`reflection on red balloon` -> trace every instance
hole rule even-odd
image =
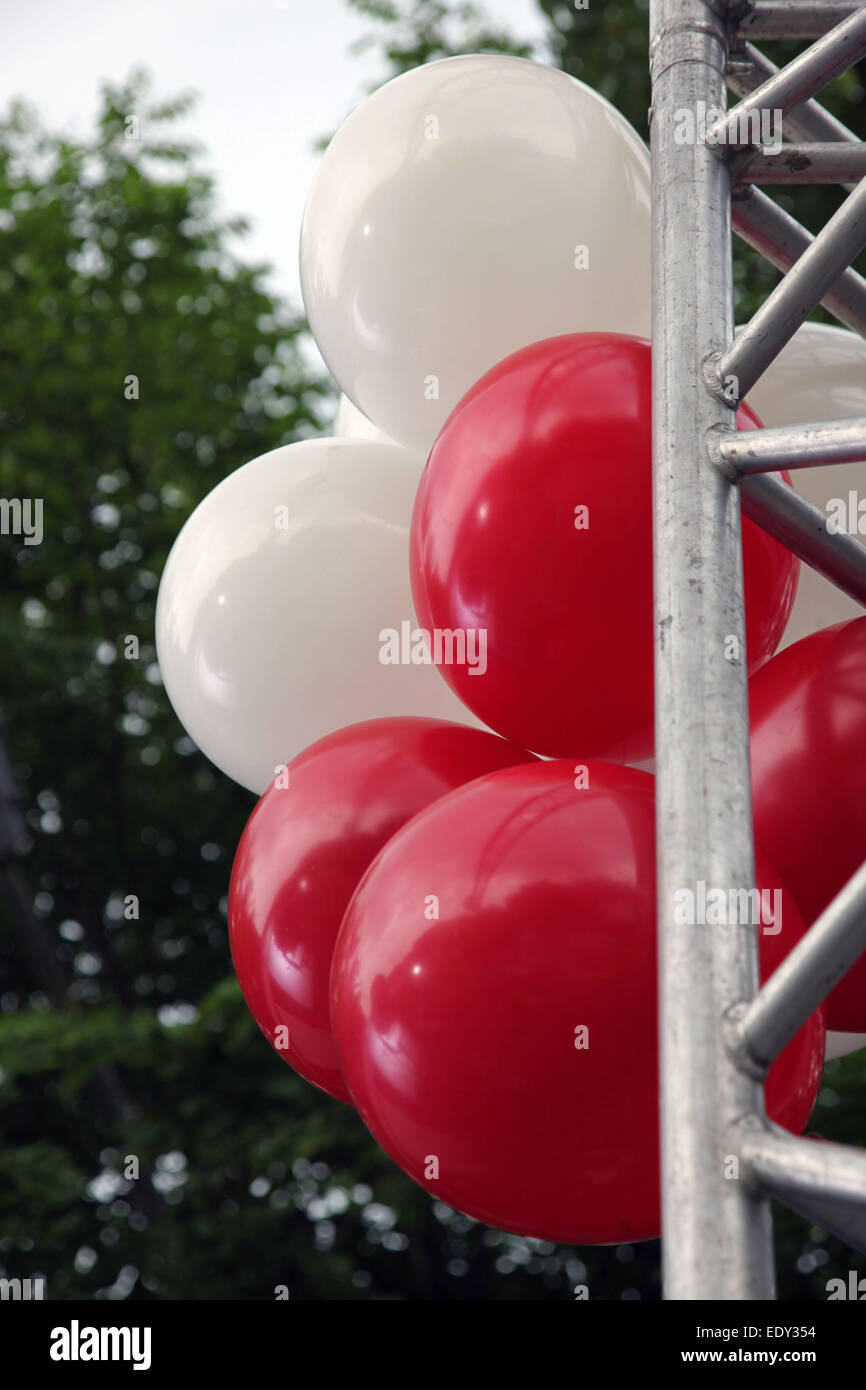
[[[404,827],[380,853],[350,902],[338,940],[332,974],[332,1017],[345,1078],[364,1121],[392,1158],[433,1196],[490,1225],[555,1241],[604,1243],[654,1237],[659,1231],[658,1112],[655,924],[654,779],[647,773],[598,762],[587,763],[589,786],[565,761],[521,766],[485,777],[443,798]],[[811,1018],[774,1065],[767,1083],[768,1112],[777,1122],[801,1131],[814,1102],[823,1064],[824,1028],[820,1012]],[[769,973],[803,930],[794,906],[786,899],[781,934],[760,936],[762,968]],[[761,864],[760,886],[780,887],[776,873]]]
[[[441,665],[440,671],[463,701],[489,726],[524,746],[550,756],[602,757],[637,763],[652,757],[652,661],[651,346],[641,339],[597,333],[560,337],[536,343],[507,358],[482,377],[451,414],[434,445],[416,497],[411,536],[412,588],[419,620],[425,628],[487,630],[487,671],[483,677],[472,676],[465,667]],[[748,657],[754,670],[776,649],[792,606],[800,562],[747,520],[743,525]],[[739,428],[756,428],[757,419],[745,405],[739,412]]]
[[[530,755],[487,732],[443,721],[409,717],[375,720],[350,726],[318,741],[288,764],[288,777],[278,778],[258,802],[242,836],[233,867],[229,898],[229,934],[235,969],[248,1006],[268,1040],[297,1072],[333,1096],[349,1102],[330,1032],[328,986],[332,953],[343,912],[364,871],[383,844],[413,815],[447,792],[485,773],[531,759]]]
[[[809,926],[866,859],[866,616],[813,633],[779,653],[750,682],[751,752],[755,837],[791,891]],[[847,1032],[866,1032],[866,959],[863,955],[827,998],[827,1028]]]

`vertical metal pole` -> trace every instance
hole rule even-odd
[[[712,426],[734,427],[733,409],[713,397],[702,378],[703,359],[728,348],[733,334],[730,177],[726,163],[699,139],[682,142],[683,114],[726,105],[725,71],[727,47],[723,0],[653,0],[651,11],[653,234],[654,509],[656,742],[658,807],[663,1249],[667,1299],[768,1299],[774,1296],[770,1214],[766,1197],[750,1195],[735,1174],[733,1124],[742,1115],[763,1115],[762,1087],[736,1068],[724,1045],[722,1019],[728,1006],[753,998],[757,987],[757,945],[753,928],[678,923],[677,893],[689,889],[698,903],[701,888],[751,888],[754,883],[739,492],[709,461],[705,434]]]

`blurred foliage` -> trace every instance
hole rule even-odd
[[[353,45],[353,52],[363,52],[371,48],[381,52],[388,66],[383,77],[389,77],[425,63],[456,55],[481,51],[499,51],[522,57],[532,57],[532,45],[521,41],[495,25],[482,7],[473,3],[451,3],[447,0],[408,0],[404,3],[390,3],[386,0],[349,0],[350,6],[379,24]]]
[[[95,138],[83,142],[46,133],[31,110],[15,105],[0,126],[0,496],[43,499],[42,544],[0,536],[0,713],[12,774],[0,787],[0,1276],[45,1276],[48,1298],[272,1299],[283,1284],[294,1299],[566,1299],[584,1282],[592,1299],[658,1298],[658,1245],[573,1250],[493,1232],[431,1200],[389,1163],[351,1110],[301,1082],[267,1046],[247,1013],[231,971],[224,919],[230,859],[253,800],[211,768],[180,729],[161,688],[153,641],[153,612],[160,571],[183,519],[220,478],[252,456],[323,429],[334,387],[310,368],[303,321],[265,289],[263,268],[248,266],[231,250],[243,224],[219,222],[197,152],[172,136],[188,100],[155,104],[141,76],[106,90]],[[552,59],[606,94],[647,134],[646,6],[596,3],[583,13],[544,0]],[[501,31],[475,4],[358,3],[390,74],[434,58],[481,48],[529,54],[529,45]],[[846,1248],[786,1212],[777,1216],[781,1293],[788,1298],[824,1298],[826,1280],[853,1264]],[[865,1053],[829,1065],[813,1125],[829,1138],[864,1142]],[[774,278],[740,256],[736,271],[746,308]],[[862,89],[847,81],[858,108],[834,107],[863,134]],[[835,194],[815,192],[816,224]]]

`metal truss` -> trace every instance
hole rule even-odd
[[[655,651],[664,1271],[667,1299],[773,1299],[775,1287],[769,1198],[775,1196],[859,1250],[866,1250],[866,1152],[794,1137],[766,1120],[762,1082],[772,1060],[866,946],[866,865],[856,874],[768,983],[759,989],[756,934],[732,924],[703,929],[677,923],[677,892],[702,882],[732,891],[754,886],[746,662],[729,659],[732,636],[746,652],[740,524],[742,511],[851,596],[866,606],[866,548],[850,535],[828,533],[826,517],[767,470],[866,459],[866,418],[736,434],[736,407],[819,303],[850,329],[866,335],[866,281],[849,267],[866,244],[866,146],[814,100],[819,90],[866,54],[866,0],[858,4],[773,0],[651,0],[652,91]],[[750,323],[734,336],[732,246],[734,231],[785,273]],[[757,186],[838,182],[850,190],[838,213],[813,237]],[[753,45],[771,39],[797,39],[811,46],[779,70]],[[789,144],[777,149],[753,138],[773,111]],[[682,141],[682,113],[711,113],[694,141]],[[728,107],[728,84],[740,100]]]

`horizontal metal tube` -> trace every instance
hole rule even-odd
[[[736,184],[796,185],[817,184],[857,184],[866,173],[866,143],[831,142],[764,147],[739,157],[733,163],[732,174]]]
[[[710,444],[711,457],[716,461],[727,465],[740,475],[770,472],[782,468],[792,469],[866,460],[866,417],[736,432],[727,430],[714,432]]]
[[[860,9],[850,15],[773,75],[727,112],[726,117],[707,132],[708,144],[739,148],[760,143],[751,134],[752,116],[762,112],[785,111],[808,100],[866,54],[866,9]],[[781,139],[781,129],[775,133]]]
[[[735,232],[777,268],[786,273],[814,243],[815,237],[765,194],[754,187],[735,196],[732,205],[732,221]],[[866,280],[850,268],[842,273],[822,298],[822,305],[843,325],[866,337]]]
[[[748,1184],[779,1198],[810,1221],[835,1235],[855,1249],[866,1250],[866,1151],[832,1143],[797,1137],[778,1127],[752,1119],[741,1122],[732,1135],[731,1146],[738,1153],[741,1164],[741,1178]]]
[[[805,142],[857,142],[858,137],[819,103],[811,99],[788,109],[785,115],[783,135],[791,140]],[[762,83],[774,76],[779,70],[777,66],[752,44],[745,44],[742,53],[742,62],[748,66],[748,70],[744,70],[742,64],[737,70],[728,72],[727,82],[730,88],[740,97],[747,97]]]
[[[747,1127],[742,1138],[742,1156],[751,1171],[762,1184],[784,1186],[793,1191],[822,1192],[834,1199],[866,1202],[866,1150],[833,1143],[824,1143],[795,1136],[769,1123],[766,1127]]]
[[[828,517],[779,478],[771,474],[756,474],[743,479],[741,490],[742,509],[746,516],[795,553],[798,557],[857,602],[866,606],[866,547],[850,534],[828,532]]]
[[[730,347],[711,367],[707,379],[713,390],[726,400],[732,395],[742,400],[806,318],[811,314],[842,272],[866,245],[866,183],[865,179],[839,209],[764,302]],[[727,388],[732,381],[735,386],[732,394]]]
[[[754,40],[780,39],[810,41],[824,34],[862,7],[864,0],[818,0],[759,0],[753,12],[742,21],[738,32]]]
[[[735,1023],[736,1049],[750,1067],[767,1068],[866,948],[866,867],[864,863],[801,939],[760,990]]]

